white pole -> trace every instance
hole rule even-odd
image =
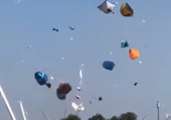
[[[27,120],[26,117],[24,109],[22,102],[22,101],[17,102],[19,103],[22,114],[23,118],[23,120]]]
[[[8,111],[12,120],[16,120],[16,119],[12,110],[8,101],[2,88],[0,84],[0,94],[2,97],[6,105]]]

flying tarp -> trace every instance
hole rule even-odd
[[[130,48],[129,51],[129,57],[133,60],[137,59],[138,58],[139,58],[140,53],[138,49],[134,48]]]
[[[120,12],[123,16],[128,17],[129,17],[134,15],[134,11],[133,10],[129,4],[125,2],[126,3],[122,3],[120,8]]]
[[[112,11],[114,11],[115,5],[112,3],[106,0],[104,2],[98,6],[98,8],[102,11],[107,14],[111,13],[115,13]]]
[[[35,72],[34,76],[36,80],[39,85],[46,85],[49,89],[51,87],[51,83],[48,82],[48,78],[47,74],[43,73],[45,72],[38,71],[36,72]]]

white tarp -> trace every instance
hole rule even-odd
[[[114,4],[106,0],[103,2],[103,3],[98,6],[98,8],[102,11],[107,14],[110,13],[115,13],[113,12],[115,5]]]
[[[74,102],[72,102],[71,105],[75,111],[80,112],[80,111],[84,111],[85,107],[84,109],[83,103],[78,104]]]

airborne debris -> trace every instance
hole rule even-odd
[[[138,58],[139,58],[140,53],[138,49],[134,48],[130,48],[129,51],[129,57],[133,60],[137,59]]]
[[[60,83],[60,84],[56,90],[57,96],[60,100],[65,100],[66,98],[66,96],[72,89],[71,85],[68,83]]]
[[[103,64],[103,68],[107,69],[108,70],[112,71],[115,65],[112,61],[104,61]]]
[[[52,28],[53,31],[59,32],[59,29],[55,28]]]
[[[120,8],[120,12],[123,16],[127,17],[131,17],[130,16],[132,17],[134,15],[134,11],[133,10],[129,4],[125,2],[126,3],[122,3]]]
[[[121,48],[125,48],[129,47],[128,41],[122,41],[121,44]]]
[[[114,13],[114,11],[113,11],[115,7],[116,6],[112,3],[106,0],[96,8],[100,8],[98,9],[100,10],[107,14],[112,13]]]
[[[49,89],[51,87],[51,83],[48,82],[48,78],[47,74],[43,73],[45,72],[38,71],[36,72],[35,72],[34,76],[37,81],[39,85],[46,85]]]

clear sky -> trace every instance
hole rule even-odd
[[[79,114],[82,119],[86,120],[91,116],[97,113],[101,113],[104,117],[109,118],[115,115],[119,116],[122,113],[131,111],[136,113],[139,119],[146,115],[146,120],[157,119],[157,112],[156,103],[158,99],[161,103],[160,112],[161,119],[164,119],[166,114],[171,112],[171,98],[170,93],[171,89],[170,85],[171,57],[170,53],[171,49],[170,44],[171,13],[170,0],[118,0],[115,10],[115,14],[105,14],[96,7],[104,1],[102,0],[0,0],[0,56],[0,82],[4,90],[14,112],[17,120],[22,120],[21,113],[19,106],[18,101],[22,99],[25,110],[28,114],[27,116],[28,120],[44,120],[41,111],[44,111],[50,120],[58,120],[68,114],[75,113],[71,106],[72,101],[84,103],[85,110]],[[34,74],[37,70],[41,70],[54,77],[54,80],[50,80],[53,88],[49,89],[45,86],[39,86],[34,78]],[[56,96],[56,89],[61,81],[69,82],[72,86],[72,90],[68,95],[65,101],[59,100]],[[130,47],[138,48],[140,51],[140,58],[133,61],[129,59],[128,52],[129,48],[124,49],[120,47],[121,40],[128,40]],[[123,17],[120,13],[120,5],[124,2],[128,2],[134,10],[134,16],[130,18]],[[10,120],[9,116],[2,99],[0,99],[0,120]],[[112,72],[102,68],[102,63],[106,60],[112,60],[116,65]],[[76,88],[80,82],[79,71],[83,63],[83,76],[82,91],[78,92]],[[81,100],[76,100],[74,96],[78,93],[81,97]],[[58,28],[59,32],[52,31],[53,27]],[[69,30],[69,26],[75,27],[74,31]],[[104,100],[98,101],[100,95]],[[137,86],[133,86],[134,82],[138,82]],[[142,60],[142,64],[138,63]],[[92,104],[88,103],[92,100]]]

